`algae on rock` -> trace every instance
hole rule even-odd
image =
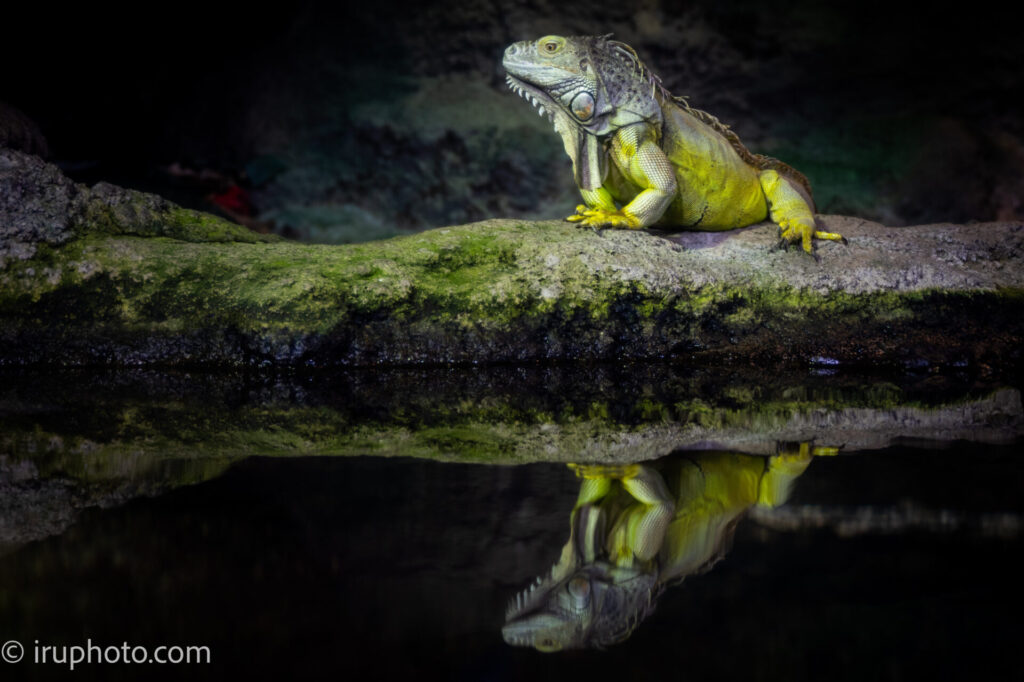
[[[795,251],[772,251],[776,228],[767,224],[723,233],[589,232],[558,222],[485,221],[371,243],[343,246],[305,245],[256,234],[214,217],[181,209],[158,197],[101,184],[89,189],[70,183],[53,167],[20,152],[0,151],[0,235],[0,322],[1,364],[291,366],[384,365],[665,358],[728,362],[991,365],[1018,362],[1024,333],[1024,225],[1018,223],[890,228],[838,215],[821,217],[827,228],[849,236],[850,245],[820,244],[817,261]]]

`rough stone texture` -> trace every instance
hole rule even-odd
[[[37,254],[39,245],[59,246],[78,236],[89,234],[131,234],[143,236],[164,236],[197,241],[239,241],[250,242],[274,240],[213,216],[180,208],[159,196],[99,183],[90,189],[72,182],[57,167],[29,154],[0,146],[0,273],[9,261],[30,259]]]
[[[380,365],[686,357],[696,361],[892,364],[1002,365],[1019,363],[1024,332],[1024,223],[1000,223],[889,228],[852,217],[822,216],[823,227],[846,234],[850,244],[819,243],[815,260],[798,250],[773,250],[778,228],[770,224],[721,233],[590,232],[559,222],[486,221],[377,242],[347,246],[302,245],[275,240],[207,215],[179,208],[161,198],[101,184],[89,190],[69,183],[53,167],[16,152],[0,151],[6,189],[0,228],[9,254],[21,250],[0,269],[0,363],[84,365]]]
[[[81,209],[82,200],[80,188],[67,178],[54,166],[43,162],[36,157],[9,149],[4,149],[0,144],[0,269],[11,259],[28,259],[36,253],[36,244],[40,242],[55,245],[63,244],[72,237],[71,224]]]

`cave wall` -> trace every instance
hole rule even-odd
[[[611,33],[636,47],[669,88],[732,125],[752,150],[778,156],[810,176],[821,212],[857,215],[891,225],[1024,219],[1024,124],[1013,99],[1022,86],[1021,45],[995,11],[977,3],[969,13],[930,12],[926,23],[915,6],[880,2],[791,2],[782,7],[753,2],[487,1],[412,3],[402,0],[384,0],[351,9],[314,1],[270,13],[181,2],[145,23],[93,8],[73,8],[58,21],[30,8],[14,8],[11,25],[46,29],[46,55],[14,40],[0,47],[12,68],[0,96],[37,123],[49,142],[50,157],[79,182],[109,181],[162,194],[192,208],[211,209],[211,185],[167,173],[171,163],[238,181],[249,194],[255,220],[270,221],[276,231],[309,241],[350,242],[493,217],[558,218],[578,201],[560,143],[547,124],[504,88],[499,56],[507,43],[550,33],[577,34]]]

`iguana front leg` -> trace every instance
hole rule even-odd
[[[565,219],[582,227],[629,229],[638,229],[652,225],[660,219],[676,195],[677,183],[672,164],[656,142],[653,130],[647,124],[635,124],[621,128],[613,135],[610,153],[613,161],[624,176],[634,184],[644,188],[634,199],[621,209],[616,209],[614,201],[608,191],[602,187],[595,190],[580,189],[586,205],[577,206],[577,213]]]
[[[807,253],[812,253],[812,238],[846,242],[840,234],[815,230],[816,226],[813,212],[807,200],[789,181],[774,170],[764,170],[759,175],[759,180],[768,203],[770,219],[780,226],[780,236],[782,245],[799,242]]]
[[[552,569],[552,580],[557,582],[571,575],[581,564],[595,562],[603,542],[603,514],[598,504],[610,492],[612,479],[586,465],[569,464],[569,468],[574,470],[580,478],[584,479],[575,505],[570,515],[570,536],[563,548],[559,559]]]
[[[608,534],[606,548],[612,561],[620,567],[632,566],[635,558],[645,562],[652,560],[662,547],[667,529],[675,510],[674,502],[661,475],[651,467],[641,464],[615,465],[591,465],[569,464],[583,482],[574,515],[608,494],[612,480],[617,479],[636,502],[625,511]]]
[[[648,466],[640,466],[636,475],[622,479],[623,486],[638,502],[622,517],[620,528],[613,528],[608,540],[609,550],[618,565],[631,565],[634,556],[641,561],[650,561],[658,554],[664,542],[667,529],[675,510],[675,505],[660,474]]]

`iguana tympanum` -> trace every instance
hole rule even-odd
[[[844,240],[840,235],[816,230],[810,185],[803,175],[776,159],[750,153],[731,130],[708,113],[691,108],[684,99],[672,96],[629,46],[605,36],[562,37],[547,36],[535,41],[517,42],[506,49],[503,62],[509,86],[551,119],[573,163],[575,180],[585,202],[567,220],[586,227],[638,229],[653,226],[708,230],[734,229],[770,219],[781,227],[781,244],[800,242],[809,254],[813,239]]]
[[[750,506],[776,507],[785,501],[792,485],[816,456],[837,454],[837,448],[813,447],[809,442],[781,447],[778,454],[768,458],[734,453],[705,453],[691,457],[672,457],[653,463],[616,466],[570,464],[582,481],[579,496],[570,517],[570,537],[553,569],[511,600],[502,634],[507,643],[548,652],[566,649],[601,648],[624,640],[652,611],[665,587],[711,567],[727,552],[735,525]]]

